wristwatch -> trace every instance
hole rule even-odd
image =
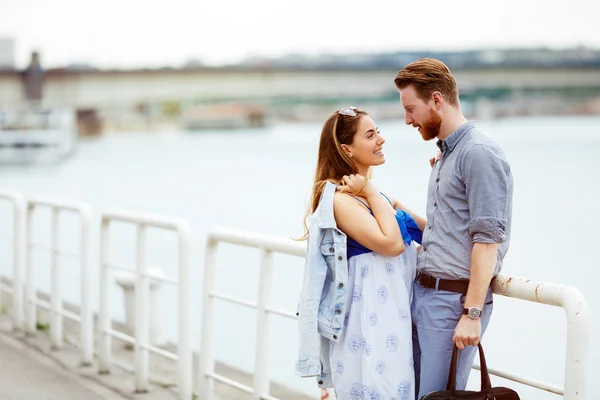
[[[474,319],[479,319],[481,316],[482,311],[479,308],[475,307],[472,307],[468,308],[463,308],[463,315],[467,315],[470,319],[476,320]]]

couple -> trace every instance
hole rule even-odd
[[[378,190],[369,179],[373,167],[384,163],[383,145],[385,141],[374,122],[364,111],[351,107],[334,112],[325,122],[321,134],[316,172],[308,219],[306,264],[299,306],[299,356],[295,373],[303,377],[316,376],[319,387],[333,387],[338,400],[372,399],[391,400],[420,399],[428,393],[446,388],[452,351],[455,345],[460,349],[456,389],[465,388],[478,344],[489,322],[493,306],[490,282],[500,270],[508,247],[511,222],[513,181],[509,164],[501,148],[475,128],[461,113],[456,82],[447,66],[435,59],[421,59],[410,64],[398,73],[395,81],[406,116],[406,123],[418,129],[424,140],[437,139],[438,157],[430,161],[432,168],[427,197],[426,219],[414,213],[397,199]]]

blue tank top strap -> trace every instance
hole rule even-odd
[[[367,207],[367,208],[372,215],[372,211],[371,209],[367,204],[357,197],[356,197],[352,195],[351,196],[361,203],[366,207]]]
[[[393,204],[389,198],[382,192],[380,192],[388,201],[393,208]]]

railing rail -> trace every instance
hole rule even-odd
[[[0,282],[0,290],[10,291],[12,299],[12,309],[13,327],[16,331],[25,329],[24,322],[24,274],[25,252],[26,210],[26,203],[21,193],[15,190],[7,189],[0,189],[0,198],[7,200],[12,203],[13,209],[13,224],[12,235],[7,238],[12,244],[13,257],[12,262],[13,266],[12,270],[11,287],[4,287]],[[1,294],[0,296],[0,308],[1,306]]]
[[[281,253],[304,257],[306,245],[289,239],[255,233],[218,228],[207,236],[205,252],[202,333],[200,352],[200,367],[196,378],[201,398],[208,400],[213,398],[214,380],[254,395],[254,399],[277,400],[269,394],[268,360],[269,330],[269,313],[291,318],[296,318],[295,314],[282,310],[277,310],[269,307],[271,290],[272,264],[272,252]],[[564,387],[560,387],[516,374],[489,368],[490,374],[553,393],[562,394],[566,400],[585,399],[587,378],[589,335],[589,315],[585,300],[579,291],[572,287],[498,275],[494,282],[493,288],[494,294],[545,304],[562,307],[566,312],[567,320],[567,337]],[[215,298],[256,309],[258,314],[256,329],[261,332],[257,336],[254,379],[252,388],[243,384],[217,374],[214,369],[215,361],[214,350]],[[220,242],[260,249],[260,284],[258,298],[256,303],[215,292],[217,247]]]
[[[99,337],[100,341],[99,358],[99,373],[109,373],[111,366],[111,338],[115,337],[134,344],[135,358],[135,388],[137,393],[148,392],[149,382],[148,370],[149,366],[148,359],[149,351],[178,362],[178,398],[188,400],[192,397],[192,365],[191,360],[189,310],[190,282],[190,256],[191,232],[187,221],[148,214],[124,211],[104,212],[101,219],[101,251],[100,255],[101,277],[101,301],[99,317]],[[111,299],[109,286],[112,281],[111,271],[115,269],[124,270],[122,265],[111,262],[109,249],[110,241],[110,224],[115,221],[130,223],[137,226],[137,234],[135,276],[135,322],[134,337],[111,329],[110,308]],[[178,306],[179,326],[177,354],[172,353],[150,345],[149,340],[149,288],[150,280],[157,280],[178,286],[179,290]],[[149,266],[147,260],[147,227],[153,227],[177,232],[179,240],[179,263],[178,280],[160,279],[148,273]]]
[[[26,322],[25,331],[30,334],[36,333],[37,305],[50,310],[50,334],[52,345],[55,349],[61,348],[63,343],[63,315],[80,322],[80,332],[81,364],[86,366],[91,365],[93,358],[93,313],[91,307],[91,254],[90,250],[91,238],[91,207],[86,203],[75,203],[59,201],[42,197],[33,197],[28,200],[27,213],[27,226],[26,289],[25,314]],[[63,310],[60,283],[60,256],[79,259],[81,268],[81,310],[79,315]],[[34,256],[33,252],[36,247],[51,251],[51,290],[50,303],[44,302],[37,299],[34,283]],[[60,212],[69,212],[77,214],[80,220],[80,254],[76,255],[60,250],[59,246],[60,218]],[[51,225],[50,246],[43,245],[41,246],[33,241],[35,210],[40,207],[47,207],[51,209]]]

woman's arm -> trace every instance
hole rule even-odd
[[[407,208],[394,197],[388,195],[388,197],[392,203],[394,208],[399,209],[405,211],[414,219],[418,226],[421,231],[424,231],[426,224],[426,218],[423,217],[415,213],[411,210]]]
[[[387,201],[371,183],[367,182],[360,194],[365,197],[373,213],[373,217],[356,199],[344,193],[336,193],[334,199],[334,214],[337,225],[348,236],[367,248],[373,251],[386,256],[396,256],[404,252],[405,246],[395,217]],[[366,179],[360,176],[351,176],[349,180]],[[363,184],[359,183],[356,187],[360,188]],[[349,188],[353,186],[348,183]]]

